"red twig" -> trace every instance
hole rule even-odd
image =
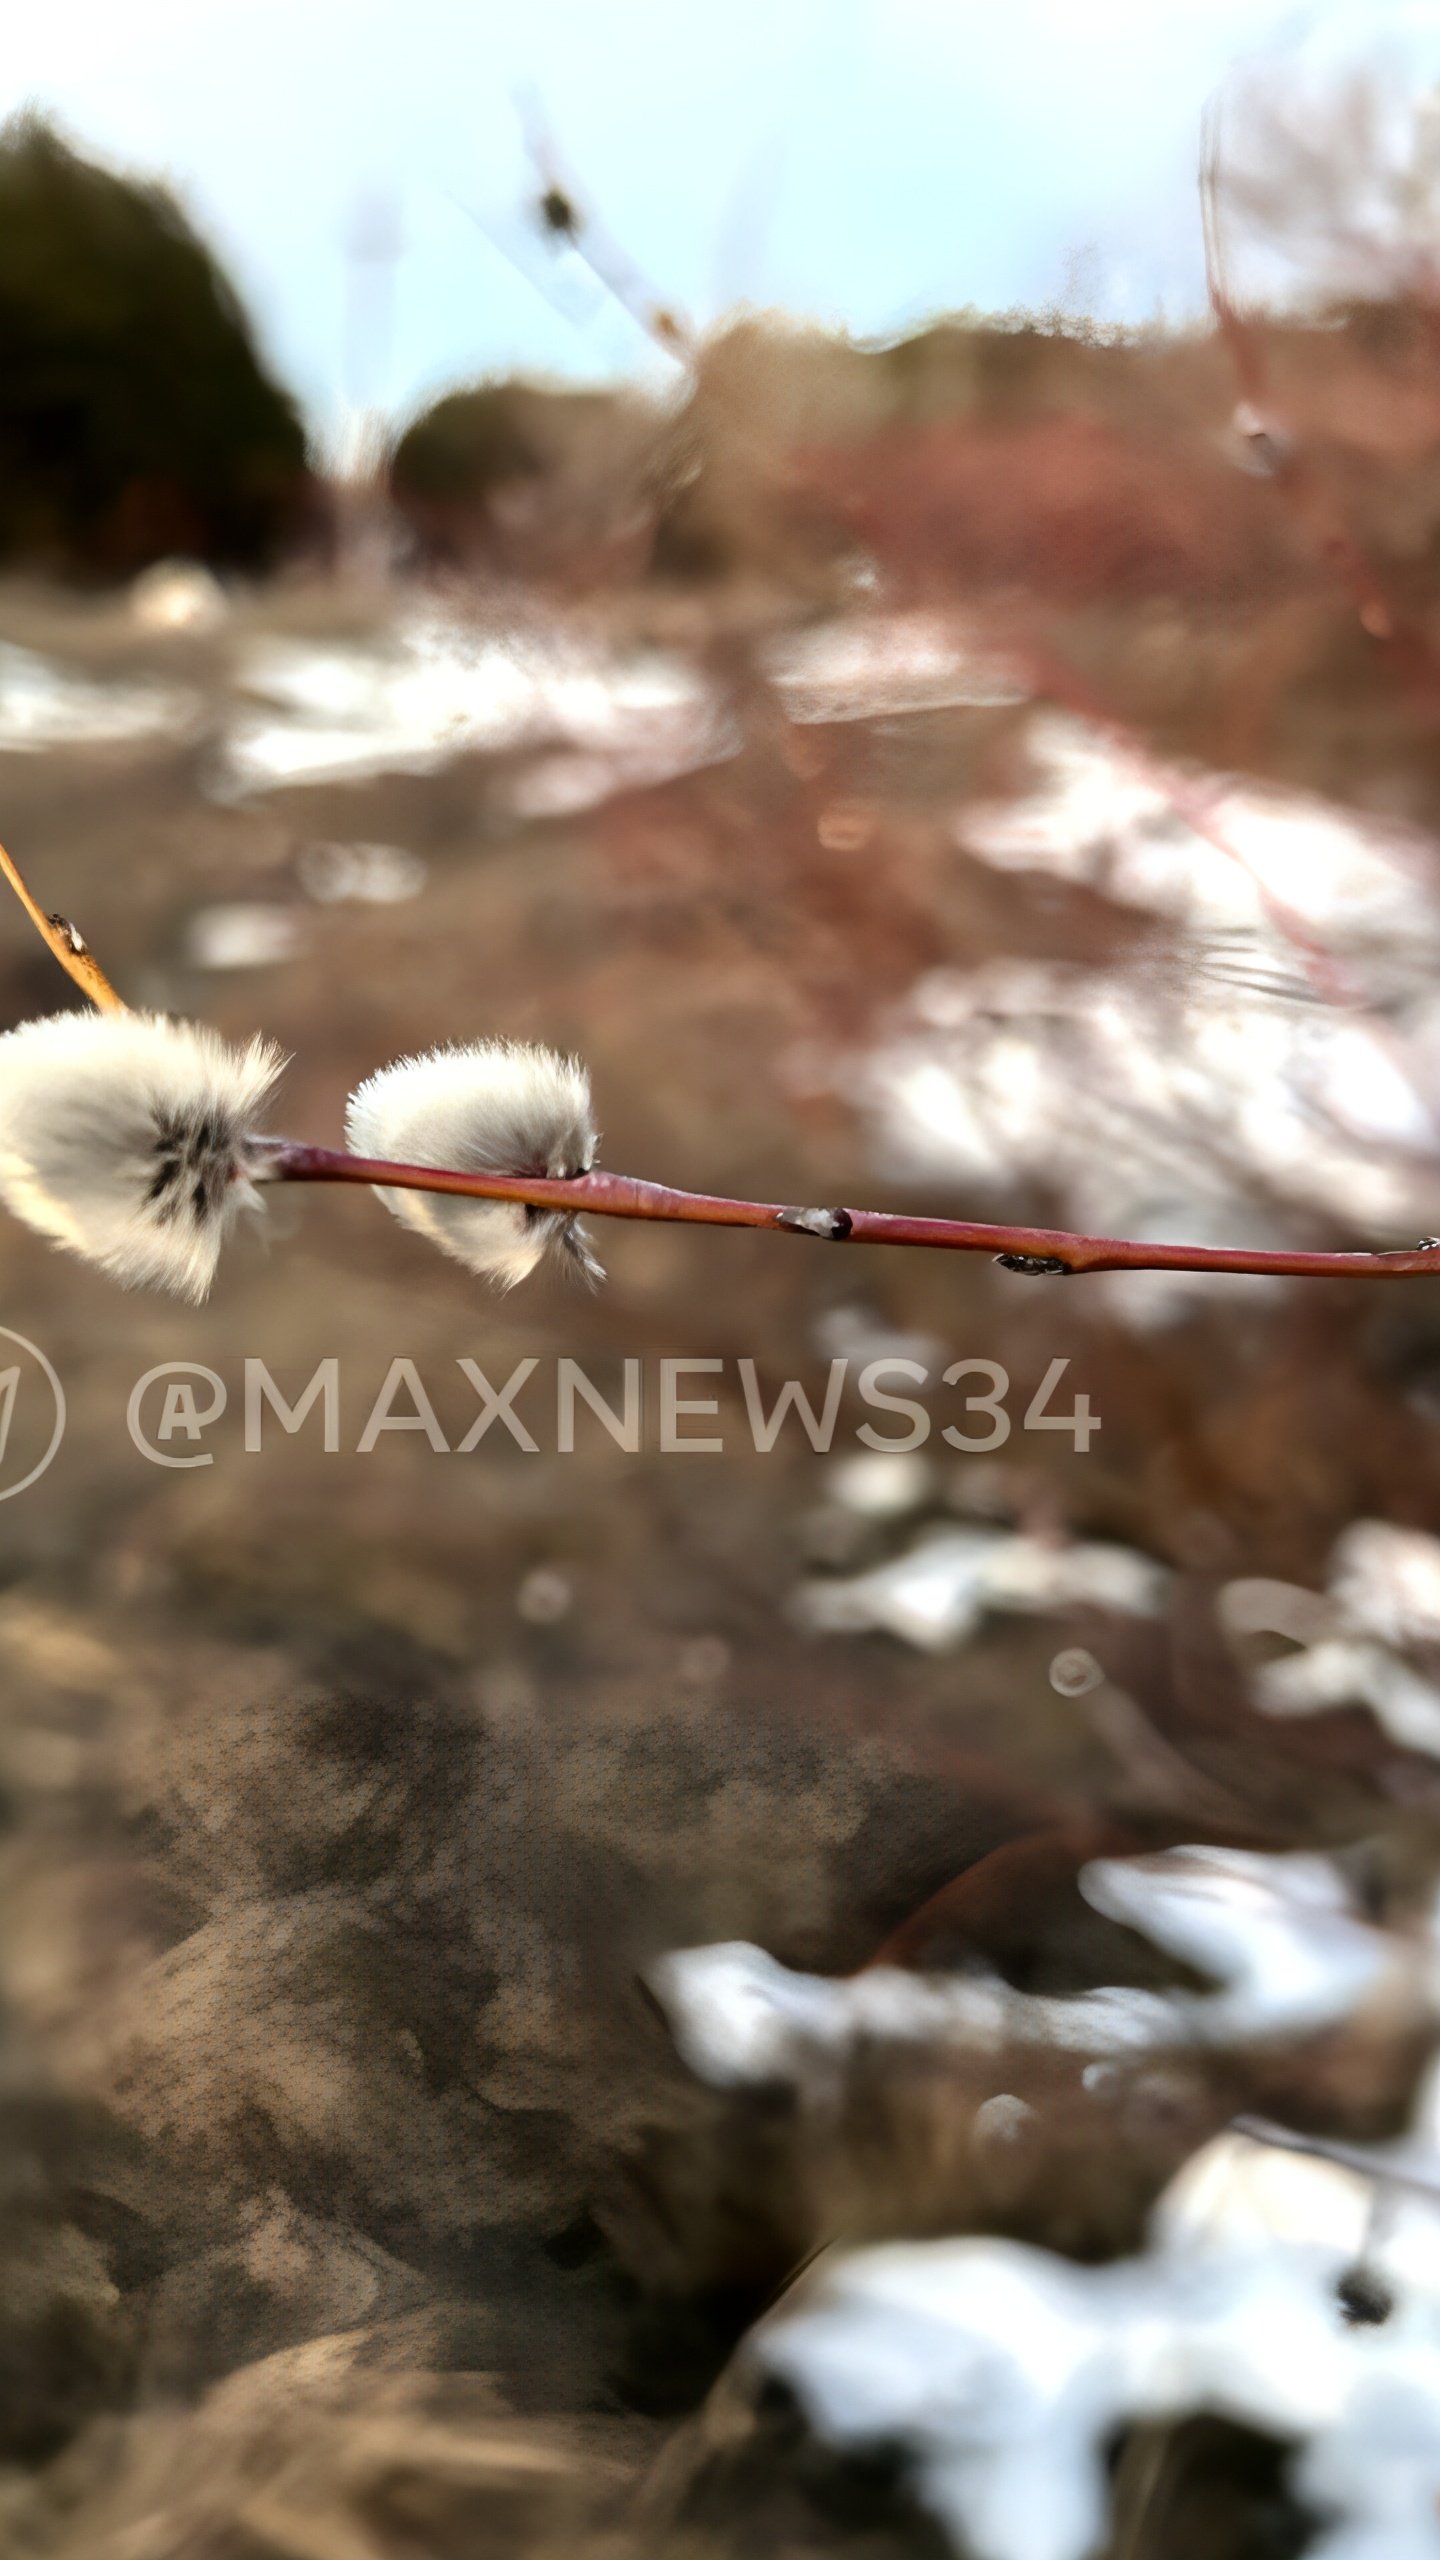
[[[993,1224],[839,1207],[794,1207],[689,1192],[614,1173],[594,1172],[573,1178],[474,1173],[393,1163],[278,1139],[268,1142],[262,1176],[271,1180],[356,1183],[384,1189],[424,1191],[616,1218],[785,1231],[837,1243],[876,1243],[990,1254],[1008,1266],[1043,1277],[1112,1270],[1184,1270],[1310,1278],[1400,1277],[1440,1271],[1440,1239],[1393,1251],[1295,1251],[1145,1242],[1018,1225]]]

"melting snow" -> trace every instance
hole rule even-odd
[[[971,1637],[987,1612],[1040,1615],[1084,1605],[1136,1615],[1151,1615],[1160,1607],[1168,1577],[1164,1568],[1130,1549],[1101,1543],[1060,1544],[1000,1529],[943,1527],[926,1531],[908,1551],[853,1578],[818,1577],[800,1586],[791,1606],[799,1624],[814,1633],[847,1634],[879,1630],[921,1649],[940,1653]]]
[[[618,780],[659,779],[729,753],[730,742],[703,682],[681,662],[655,654],[608,660],[558,632],[524,642],[487,635],[450,619],[418,615],[402,620],[381,640],[324,646],[272,638],[253,643],[241,662],[240,682],[262,706],[231,721],[224,772],[231,791],[255,791],[284,784],[362,778],[384,771],[430,772],[459,753],[567,745],[616,764]]]
[[[175,687],[145,682],[106,683],[76,674],[31,651],[0,642],[0,751],[39,751],[68,745],[182,737],[197,727],[201,707],[197,696]]]
[[[782,2081],[823,2093],[847,2056],[879,2040],[990,2054],[1029,2045],[1099,2057],[1311,2035],[1340,2024],[1380,1992],[1425,2015],[1437,2005],[1433,1961],[1365,1920],[1338,1870],[1326,1858],[1192,1847],[1132,1860],[1095,1860],[1081,1872],[1082,1891],[1095,1908],[1144,1935],[1222,1986],[1206,1995],[1114,1987],[1062,1998],[1025,1994],[992,1974],[928,1975],[878,1965],[842,1980],[794,1973],[757,1947],[738,1942],[672,1952],[652,1966],[647,1978],[671,2025],[678,2049],[696,2075],[719,2087]]]
[[[953,618],[918,614],[877,615],[823,624],[774,642],[761,652],[761,662],[791,718],[799,722],[833,722],[919,710],[962,706],[985,707],[1019,702],[1025,697],[1000,666],[957,634]]]
[[[380,843],[316,841],[302,848],[295,863],[302,886],[310,897],[322,905],[346,902],[387,904],[403,902],[421,893],[429,874],[425,859],[406,850]]]
[[[1433,1652],[1440,1644],[1440,1541],[1423,1532],[1369,1520],[1353,1524],[1338,1540],[1330,1561],[1328,1595],[1324,1598],[1293,1586],[1269,1582],[1239,1582],[1228,1586],[1219,1603],[1222,1622],[1234,1637],[1271,1633],[1290,1639],[1299,1649],[1258,1666],[1250,1675],[1253,1703],[1270,1716],[1304,1715],[1354,1704],[1366,1704],[1397,1743],[1440,1758],[1440,1684],[1403,1658],[1407,1649]]]
[[[265,967],[294,958],[301,945],[304,919],[287,908],[273,904],[239,902],[209,906],[198,911],[189,920],[185,937],[185,956],[192,965],[211,972]]]
[[[819,2437],[843,2451],[900,2446],[918,2498],[971,2560],[1089,2560],[1108,2539],[1111,2450],[1124,2427],[1214,2413],[1292,2444],[1291,2489],[1319,2522],[1314,2560],[1440,2560],[1440,2073],[1432,2069],[1405,2139],[1373,2148],[1337,2145],[1332,2159],[1279,2148],[1237,2127],[1196,2152],[1157,2203],[1144,2255],[1092,2268],[1013,2241],[961,2237],[826,2253],[746,2340],[741,2363],[790,2387]],[[1267,1858],[1211,1848],[1087,1870],[1091,1898],[1229,1983],[1208,2005],[1251,2034],[1309,2033],[1391,1990],[1402,1970],[1434,2006],[1440,1959],[1434,1938],[1390,1941],[1354,1913],[1337,1872],[1322,1857]],[[733,1950],[711,1950],[715,1975],[669,1971],[658,1984],[688,2057],[708,2078],[784,2076],[821,2044],[871,2034],[955,2032],[944,2010],[981,1987],[874,1974],[840,1986],[791,1976],[785,2001]],[[1129,2024],[1175,2003],[1152,1994],[1110,1993]],[[1346,2318],[1346,2288],[1363,2279],[1370,2318]],[[1096,2015],[1097,1995],[1027,2006]],[[909,1979],[906,2023],[883,2005]],[[1016,2100],[992,2099],[1011,2128]],[[836,2012],[863,1987],[866,2009]]]

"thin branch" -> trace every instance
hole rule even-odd
[[[127,1009],[74,925],[60,914],[47,915],[36,902],[12,857],[0,843],[0,870],[38,933],[64,970],[99,1010],[122,1011]]]
[[[516,93],[515,104],[523,126],[527,150],[542,184],[536,208],[546,232],[576,254],[608,295],[670,356],[684,366],[692,365],[696,343],[694,329],[673,307],[663,301],[619,243],[599,226],[593,214],[582,209],[577,194],[560,170],[558,157],[545,125],[538,92],[528,86]]]
[[[1258,440],[1263,440],[1266,474],[1289,506],[1319,555],[1348,591],[1361,626],[1387,658],[1413,700],[1432,713],[1440,687],[1440,661],[1424,629],[1397,612],[1370,557],[1351,530],[1341,506],[1293,437],[1268,433],[1265,366],[1253,324],[1237,302],[1227,277],[1220,203],[1222,185],[1219,116],[1212,105],[1204,122],[1199,182],[1208,293],[1219,336],[1229,352],[1245,406],[1251,411]]]
[[[1229,2130],[1257,2143],[1341,2166],[1369,2180],[1440,2199],[1440,2163],[1426,2153],[1388,2155],[1326,2137],[1306,2134],[1265,2118],[1241,2113],[1231,2120]]]
[[[840,1207],[797,1207],[694,1193],[615,1173],[593,1172],[572,1178],[480,1173],[393,1163],[280,1139],[258,1141],[257,1179],[278,1181],[348,1183],[519,1204],[571,1214],[788,1232],[836,1243],[872,1243],[990,1254],[1006,1267],[1035,1276],[1065,1276],[1111,1270],[1207,1271],[1299,1278],[1395,1278],[1440,1272],[1440,1238],[1392,1251],[1293,1251],[1144,1242],[1024,1226],[973,1222]]]

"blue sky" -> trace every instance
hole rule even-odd
[[[117,164],[165,176],[232,267],[274,362],[328,433],[351,400],[406,414],[444,385],[510,366],[594,378],[663,364],[623,313],[555,270],[523,212],[530,180],[516,93],[533,87],[570,177],[659,290],[704,324],[732,305],[781,306],[869,334],[892,332],[945,308],[1066,301],[1130,320],[1197,307],[1202,287],[1194,179],[1199,112],[1231,63],[1297,26],[1296,11],[1255,0],[677,0],[190,0],[51,0],[9,23],[0,71],[0,112],[33,102],[52,111],[72,139]],[[363,270],[346,245],[367,235],[396,254]]]

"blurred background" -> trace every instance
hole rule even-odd
[[[7,42],[0,141],[0,831],[45,905],[75,917],[126,997],[287,1049],[280,1126],[333,1145],[360,1076],[432,1043],[502,1034],[577,1049],[591,1065],[607,1166],[698,1189],[1037,1221],[1129,1236],[1383,1251],[1440,1231],[1440,23],[1419,13],[933,7],[574,11],[142,5],[122,18],[68,0]],[[936,2554],[954,2546],[899,2459],[858,2461],[733,2375],[749,2332],[817,2249],[999,2231],[1088,2263],[1137,2249],[1165,2181],[1246,2106],[1354,2145],[1400,2133],[1431,2028],[1403,2003],[1303,2042],[1198,2049],[1117,2089],[1088,2133],[1057,2055],[910,2044],[824,2095],[712,2085],[681,2056],[650,1980],[667,1951],[734,1939],[821,1976],[893,1965],[1064,1998],[1206,1980],[1079,1894],[1085,1862],[1204,1844],[1330,1860],[1378,1941],[1417,1945],[1440,1856],[1440,1312],[1431,1280],[1036,1279],[970,1259],[613,1223],[593,1300],[549,1276],[498,1300],[353,1193],[305,1192],[240,1237],[205,1310],[130,1296],[7,1223],[0,1318],[56,1364],[69,1418],[54,1465],[1,1513],[0,2545],[21,2552],[356,2560],[439,2552]],[[1117,2551],[1298,2551],[1309,2529],[1274,2440],[1199,2411],[1142,2477],[1118,2440]],[[547,1417],[561,1356],[618,1395],[624,1360],[717,1359],[722,1455],[626,1454],[584,1417],[568,1454]],[[822,1400],[832,1360],[910,1359],[932,1380],[924,1446],[864,1448],[853,1398],[826,1453],[793,1420],[757,1455],[735,1363]],[[231,1398],[199,1469],[157,1467],[125,1425],[135,1382],[164,1362],[203,1363]],[[293,1395],[336,1358],[343,1424],[243,1446],[245,1359]],[[991,1453],[947,1445],[955,1360],[1003,1366],[1012,1431]],[[62,1007],[67,989],[19,913],[0,914],[4,1022]],[[467,1357],[497,1383],[533,1359],[532,1453],[494,1429],[467,1455]],[[412,1432],[355,1446],[392,1361],[413,1360],[455,1454]],[[1088,1395],[1097,1433],[1023,1426],[1056,1360],[1055,1414]],[[995,2148],[995,2099],[1024,2105],[1026,2143]]]

